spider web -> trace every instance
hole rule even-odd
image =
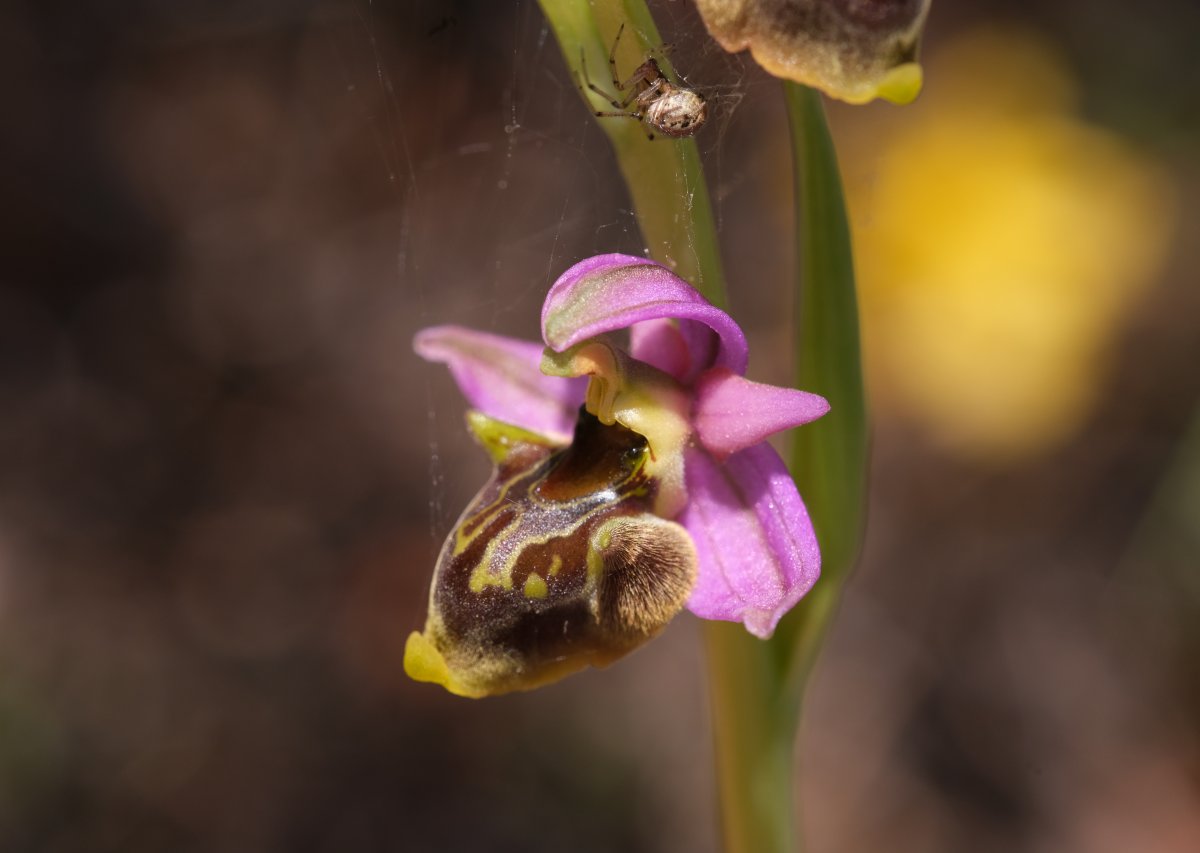
[[[396,239],[396,284],[407,303],[409,335],[423,326],[449,322],[535,340],[541,300],[550,284],[567,266],[584,257],[603,252],[644,253],[643,243],[607,138],[587,110],[564,63],[557,43],[534,0],[494,7],[490,4],[454,4],[430,0],[409,4],[354,3],[355,32],[334,45],[350,95],[361,99],[376,141],[382,168],[402,215]],[[681,82],[702,92],[710,102],[710,124],[695,138],[705,160],[719,229],[724,227],[726,203],[746,182],[744,171],[725,169],[726,151],[747,93],[764,85],[761,79],[748,83],[746,60],[725,53],[711,41],[690,4],[659,3],[653,9]],[[430,536],[437,540],[443,535],[488,468],[460,427],[462,402],[441,371],[420,370],[427,421]],[[596,77],[607,86],[607,69]],[[406,340],[396,345],[405,358]]]

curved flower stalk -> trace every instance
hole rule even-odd
[[[775,76],[812,86],[835,98],[859,105],[879,97],[900,104],[911,102],[921,90],[922,70],[915,57],[931,0],[695,0],[709,33],[730,53],[749,49],[757,62]]]
[[[807,511],[782,460],[764,439],[777,432],[809,422],[829,411],[825,399],[813,394],[745,380],[748,352],[745,337],[735,322],[667,268],[642,258],[612,254],[591,258],[570,268],[550,289],[541,314],[545,348],[450,325],[426,329],[414,340],[418,355],[448,364],[472,408],[467,423],[495,463],[494,475],[468,507],[445,543],[435,570],[425,631],[410,635],[405,660],[407,674],[470,697],[537,687],[589,665],[606,665],[657,634],[684,606],[702,618],[742,622],[750,633],[765,639],[819,577],[820,555]],[[627,347],[616,335],[628,329]]]

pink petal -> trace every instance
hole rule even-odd
[[[692,360],[687,342],[675,323],[667,319],[660,318],[633,324],[630,328],[630,355],[666,373],[681,381],[686,381],[688,374],[692,372]]]
[[[587,380],[545,376],[539,369],[543,348],[538,344],[450,325],[422,329],[414,338],[414,350],[425,360],[447,364],[457,384],[471,406],[492,417],[537,433],[561,439],[570,439],[579,407],[584,400]]]
[[[699,322],[713,330],[720,339],[716,354],[710,356],[695,330],[681,322],[681,331],[692,350],[693,369],[698,370],[716,363],[738,373],[744,373],[747,360],[747,345],[742,331],[728,315],[710,304],[690,285],[661,265],[642,258],[610,253],[582,261],[566,271],[550,289],[542,310],[542,332],[547,345],[560,352],[588,338],[625,328],[644,321],[665,318]]]
[[[697,399],[693,416],[693,422],[700,442],[720,459],[759,443],[774,433],[813,421],[829,411],[829,404],[823,397],[808,392],[753,382],[722,368],[714,368],[702,374],[696,384]]]
[[[687,450],[685,458],[688,504],[679,520],[694,539],[699,558],[698,579],[687,608],[702,618],[744,622],[749,631],[764,640],[772,634],[779,619],[812,587],[820,573],[820,554],[808,513],[781,458],[769,445],[763,443],[738,452],[722,465],[700,447]]]

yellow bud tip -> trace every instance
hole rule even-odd
[[[921,91],[923,80],[923,74],[922,67],[917,63],[906,63],[889,70],[879,83],[877,90],[878,97],[898,105],[903,105],[912,102]]]

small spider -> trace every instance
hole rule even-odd
[[[646,126],[648,139],[655,139],[651,129],[673,138],[689,137],[695,134],[707,119],[707,106],[704,97],[695,91],[671,83],[662,71],[654,58],[647,58],[623,85],[618,79],[615,56],[624,27],[622,23],[608,57],[613,86],[621,93],[630,92],[623,100],[619,100],[592,83],[588,77],[585,57],[581,48],[581,65],[583,81],[590,90],[605,98],[617,111],[599,111],[594,114],[598,117],[624,117],[638,120]]]

